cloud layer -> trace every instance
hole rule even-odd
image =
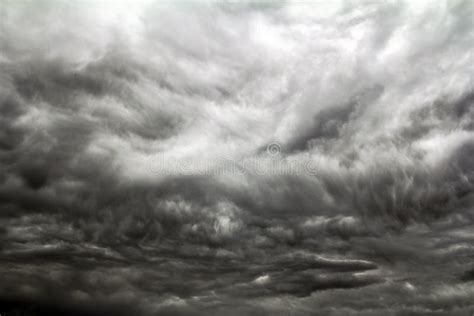
[[[345,315],[416,314],[463,315],[474,310],[473,256],[474,152],[474,96],[472,76],[473,1],[419,2],[259,2],[231,3],[215,2],[5,1],[0,8],[0,273],[5,276],[0,287],[1,313],[15,313],[26,303],[32,315],[71,314],[202,315],[310,315]]]

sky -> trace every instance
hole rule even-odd
[[[474,4],[473,0],[365,1],[130,1],[0,0],[0,314],[7,315],[247,315],[472,315],[474,311],[474,87],[473,82]]]

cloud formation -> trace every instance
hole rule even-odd
[[[474,253],[471,226],[474,219],[474,96],[472,76],[473,1],[418,2],[298,2],[258,3],[118,1],[3,1],[0,8],[0,273],[6,276],[0,287],[0,312],[9,315],[19,311],[36,315],[68,314],[205,315],[289,315],[370,315],[406,313],[461,315],[474,311],[473,267],[467,264]]]

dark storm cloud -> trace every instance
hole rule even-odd
[[[0,258],[2,314],[29,305],[36,314],[175,314],[310,314],[317,309],[323,314],[469,313],[472,309],[472,268],[464,264],[472,257],[474,180],[472,61],[472,5],[471,1],[367,3],[239,3],[69,2],[6,1],[1,8],[0,95]]]

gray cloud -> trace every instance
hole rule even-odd
[[[8,315],[19,312],[34,315],[68,314],[201,315],[302,315],[318,313],[322,315],[419,314],[461,315],[473,313],[472,267],[466,265],[473,253],[472,234],[474,187],[473,98],[472,73],[473,7],[471,1],[367,3],[254,3],[86,2],[6,0],[0,8],[0,273],[6,276],[0,287],[0,313]],[[288,165],[299,168],[281,172]]]

